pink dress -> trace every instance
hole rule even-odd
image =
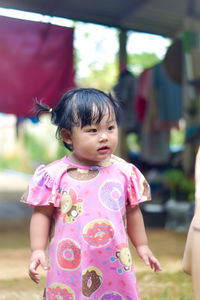
[[[99,167],[90,167],[77,165],[69,161],[67,156],[47,166],[42,165],[37,168],[30,184],[28,198],[22,197],[22,201],[33,206],[41,206],[53,203],[55,209],[51,229],[49,247],[49,269],[47,273],[45,300],[79,300],[83,299],[104,300],[140,300],[126,232],[126,206],[130,205],[133,207],[144,201],[150,200],[150,191],[149,186],[141,172],[133,165],[113,155],[110,161]],[[76,169],[81,173],[86,173],[90,170],[94,171],[95,176],[86,180],[74,179],[67,170]]]

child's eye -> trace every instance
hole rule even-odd
[[[115,128],[114,125],[112,125],[108,127],[109,132],[110,131],[114,129]]]
[[[98,129],[92,128],[87,131],[93,133],[97,132],[97,130]]]

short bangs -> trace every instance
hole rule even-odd
[[[100,123],[103,118],[104,118],[105,114],[108,114],[108,120],[113,120],[113,114],[114,116],[114,120],[115,118],[118,123],[118,114],[116,104],[107,95],[96,93],[92,93],[92,95],[89,93],[85,93],[85,95],[77,93],[75,96],[73,107],[74,105],[73,114],[74,123],[76,123],[76,126],[81,126],[82,129],[85,126],[90,125],[94,123],[96,124]]]

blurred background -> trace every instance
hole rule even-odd
[[[45,276],[44,272],[39,289],[27,278],[27,268],[29,256],[29,245],[28,228],[32,209],[19,203],[20,199],[36,167],[41,164],[47,164],[66,155],[66,150],[55,136],[55,127],[51,124],[49,114],[43,115],[39,121],[35,118],[33,108],[35,98],[42,100],[51,107],[55,107],[64,92],[74,87],[95,87],[114,94],[121,103],[122,108],[118,147],[116,154],[135,164],[144,174],[150,184],[152,193],[152,201],[141,206],[151,247],[163,265],[163,271],[158,277],[153,274],[141,263],[132,249],[139,286],[142,299],[189,300],[193,299],[191,278],[181,271],[181,262],[188,228],[194,212],[194,163],[200,136],[199,100],[200,84],[199,64],[200,44],[199,33],[200,0],[169,1],[166,3],[162,1],[103,1],[99,4],[93,1],[82,1],[51,3],[30,1],[26,3],[15,1],[0,1],[0,144],[0,237],[2,242],[0,248],[0,299],[8,300],[15,299],[26,300],[41,299]]]

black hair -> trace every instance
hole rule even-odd
[[[36,101],[36,107],[37,111],[36,115],[38,119],[41,112],[51,112],[51,120],[54,125],[57,125],[56,137],[61,139],[60,133],[62,128],[68,129],[71,133],[73,126],[81,126],[82,129],[84,126],[91,125],[95,121],[96,123],[100,123],[104,116],[107,110],[110,116],[113,112],[116,118],[116,122],[119,123],[119,113],[120,107],[118,102],[113,98],[111,94],[107,94],[97,89],[91,88],[77,88],[71,90],[64,94],[57,106],[53,110],[47,105],[45,105]],[[65,147],[72,152],[72,146],[67,144],[68,143],[63,142]]]

